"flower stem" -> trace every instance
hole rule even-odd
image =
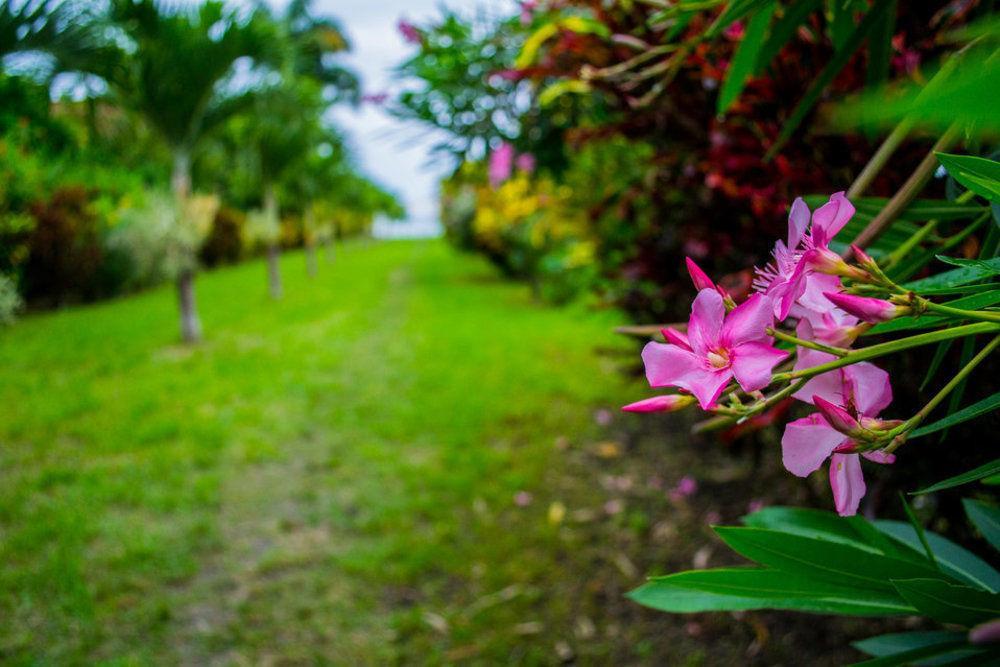
[[[975,319],[987,322],[1000,322],[1000,312],[994,311],[968,310],[951,307],[943,304],[937,304],[928,300],[921,299],[921,306],[929,310],[965,319]]]
[[[773,337],[779,340],[840,357],[846,356],[850,351],[844,348],[827,345],[799,338],[793,335],[769,327],[766,332]]]
[[[806,384],[807,379],[802,379],[787,386],[769,397],[765,400],[750,407],[748,411],[739,418],[736,423],[741,424],[748,420],[752,416],[765,411],[787,397],[793,394]]]
[[[996,336],[974,357],[926,404],[912,417],[891,432],[896,435],[891,444],[883,450],[890,454],[905,442],[905,438],[897,436],[908,433],[922,422],[974,369],[978,365],[990,355],[1000,344],[1000,335]]]
[[[861,196],[908,135],[913,125],[913,121],[909,118],[904,118],[892,131],[880,146],[847,191],[847,198],[852,199]]]
[[[989,322],[980,322],[921,334],[870,346],[853,351],[841,358],[813,367],[772,375],[772,382],[794,380],[792,379],[808,378],[855,363],[883,356],[899,351],[951,339],[984,333],[1000,332],[1000,324]]]

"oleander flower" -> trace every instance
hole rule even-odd
[[[837,292],[828,292],[823,295],[842,310],[867,322],[873,324],[888,321],[910,312],[906,306],[898,306],[886,300]]]
[[[702,289],[693,303],[686,338],[669,329],[663,332],[669,343],[649,342],[642,351],[648,382],[653,387],[677,387],[693,394],[704,410],[713,407],[730,380],[735,378],[744,391],[756,391],[770,384],[772,368],[787,357],[789,353],[775,348],[766,330],[773,322],[772,305],[766,295],[756,294],[727,315],[722,295],[713,289]]]
[[[658,412],[673,412],[684,408],[692,404],[695,400],[693,396],[678,394],[656,396],[623,406],[622,411],[639,413]]]
[[[782,439],[783,465],[793,474],[804,478],[819,468],[826,460],[830,460],[830,482],[838,513],[843,516],[854,515],[866,490],[861,464],[861,457],[882,464],[893,463],[896,457],[878,450],[857,453],[856,448],[866,434],[894,424],[877,419],[878,415],[892,401],[892,391],[888,374],[871,363],[861,362],[822,374],[810,380],[794,397],[817,406],[819,411],[787,424]],[[836,359],[832,354],[800,348],[796,369],[809,368]]]

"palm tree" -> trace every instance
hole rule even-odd
[[[229,9],[221,2],[211,0],[193,8],[161,4],[153,0],[112,0],[109,16],[131,43],[120,61],[100,72],[113,88],[123,105],[139,114],[158,133],[168,146],[172,157],[171,189],[180,203],[191,194],[191,167],[192,155],[207,132],[245,107],[248,102],[248,96],[226,91],[220,84],[232,71],[237,59],[248,58],[261,62],[277,60],[274,25],[260,12]],[[202,335],[195,302],[193,270],[182,270],[177,277],[182,337],[187,342],[196,342]]]
[[[266,224],[271,233],[267,239],[267,260],[271,297],[280,298],[282,294],[281,278],[278,262],[280,256],[278,233],[280,226],[280,213],[277,192],[280,185],[290,180],[292,174],[298,175],[307,158],[315,151],[323,135],[320,119],[324,106],[316,86],[310,81],[290,77],[280,84],[256,92],[253,106],[245,116],[244,135],[246,143],[255,153],[256,162]]]

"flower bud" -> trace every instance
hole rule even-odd
[[[694,403],[696,399],[692,396],[679,394],[671,394],[649,398],[624,406],[621,411],[641,413],[654,412],[671,412],[680,410]]]
[[[666,327],[661,329],[661,333],[666,341],[666,342],[688,350],[690,350],[690,344],[686,334],[672,327]]]
[[[815,394],[813,400],[814,404],[831,427],[842,433],[851,437],[858,437],[864,434],[864,430],[859,422],[845,409],[830,402]]]
[[[870,270],[877,270],[878,268],[877,262],[859,246],[855,244],[851,244],[851,248],[854,256],[859,264]]]
[[[877,323],[891,320],[910,311],[906,306],[898,306],[886,300],[843,293],[833,292],[824,292],[824,296],[837,306],[846,312],[870,323]]]
[[[716,289],[716,285],[710,278],[690,257],[686,257],[686,263],[687,269],[696,290],[700,291],[704,289]]]
[[[970,644],[977,645],[992,644],[1000,642],[1000,619],[995,619],[980,624],[974,627],[969,631],[968,638]]]
[[[828,248],[824,247],[818,247],[808,251],[804,254],[801,261],[809,268],[817,272],[849,278],[856,281],[868,283],[873,282],[872,276],[866,271],[858,267],[849,264],[837,254]]]

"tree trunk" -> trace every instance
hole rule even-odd
[[[276,237],[269,242],[267,250],[267,264],[270,296],[274,299],[281,299],[283,292],[279,263],[280,251],[280,220],[277,200],[273,184],[266,184],[264,188],[264,195],[263,200],[265,214],[270,224],[275,226],[274,232]]]
[[[196,305],[194,287],[194,272],[190,270],[184,270],[177,277],[178,299],[181,321],[181,332],[182,340],[187,343],[195,343],[201,340],[202,332]]]
[[[271,243],[267,249],[267,264],[270,296],[274,299],[279,299],[283,296],[283,291],[279,263],[280,251],[276,243]]]
[[[307,274],[310,278],[315,278],[317,271],[317,256],[315,242],[313,241],[307,241],[305,244],[305,255]]]
[[[201,341],[202,331],[195,298],[194,287],[194,280],[195,272],[193,268],[182,269],[176,278],[181,324],[181,332],[182,340],[186,343],[195,343]],[[186,149],[175,149],[173,157],[173,168],[171,176],[171,185],[173,193],[177,201],[179,210],[183,211],[183,203],[191,193],[190,156]]]

